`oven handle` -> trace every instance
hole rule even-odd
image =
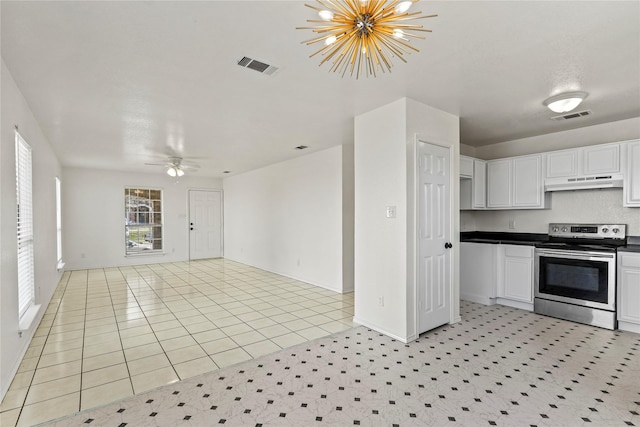
[[[536,249],[535,254],[539,256],[546,256],[560,258],[566,258],[584,260],[600,260],[607,261],[615,258],[615,254],[609,253],[599,253],[579,251],[561,250],[540,249]]]

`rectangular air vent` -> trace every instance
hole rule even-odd
[[[558,120],[556,121],[567,120],[582,117],[590,115],[592,112],[589,110],[573,113],[551,117],[552,120]]]
[[[245,68],[248,68],[259,72],[265,74],[269,75],[273,75],[279,68],[265,63],[245,56],[240,59],[237,64]]]

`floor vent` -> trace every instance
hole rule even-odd
[[[557,121],[573,119],[590,115],[593,113],[589,110],[579,112],[562,115],[551,117],[552,120],[557,120]]]
[[[279,68],[245,56],[236,63],[242,67],[251,69],[267,75],[273,75]]]

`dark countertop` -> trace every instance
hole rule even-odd
[[[460,232],[460,242],[495,244],[530,245],[534,245],[537,243],[548,241],[548,235],[544,233],[522,233],[473,231],[471,232]],[[618,251],[632,252],[636,252],[640,253],[640,236],[628,236],[626,246],[618,248]]]
[[[471,232],[464,232],[460,233],[460,241],[463,242],[479,243],[496,244],[531,245],[549,240],[547,233],[523,233],[501,232],[493,232],[473,231]]]

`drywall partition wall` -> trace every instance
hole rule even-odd
[[[68,269],[95,268],[188,260],[189,253],[188,204],[188,189],[212,190],[221,189],[221,180],[213,178],[203,178],[192,175],[186,175],[177,179],[160,172],[153,174],[134,173],[76,168],[64,168],[62,181],[63,191],[63,245]],[[158,188],[163,190],[164,240],[164,254],[125,256],[125,220],[124,191],[125,187]]]
[[[342,245],[343,292],[350,292],[354,290],[354,148],[353,144],[346,144],[342,146],[342,231],[343,247]]]
[[[455,168],[451,173],[457,176],[457,159],[459,147],[459,123],[457,117],[405,98],[358,116],[355,120],[355,321],[406,342],[416,338],[415,259],[414,206],[413,202],[415,180],[413,172],[415,135],[419,134],[423,140],[451,145]],[[396,218],[386,218],[386,206],[395,206]],[[457,205],[454,206],[452,222],[457,223]],[[454,266],[453,287],[457,287],[457,273]],[[457,238],[457,224],[452,234]]]
[[[343,147],[337,147],[313,153],[297,158],[224,179],[225,202],[224,206],[225,258],[234,260],[339,292],[351,291],[350,280],[343,277],[343,253],[345,245],[343,235],[343,216],[344,212],[343,203]]]
[[[6,66],[2,60],[1,77],[1,85],[0,164],[2,195],[0,213],[0,243],[1,247],[0,288],[0,399],[4,396],[43,314],[60,279],[62,272],[57,271],[55,177],[60,175],[60,164],[27,103]],[[41,305],[40,311],[29,329],[19,336],[18,331],[17,285],[16,182],[14,128],[17,124],[23,137],[32,148],[32,172],[35,280],[35,303]]]

